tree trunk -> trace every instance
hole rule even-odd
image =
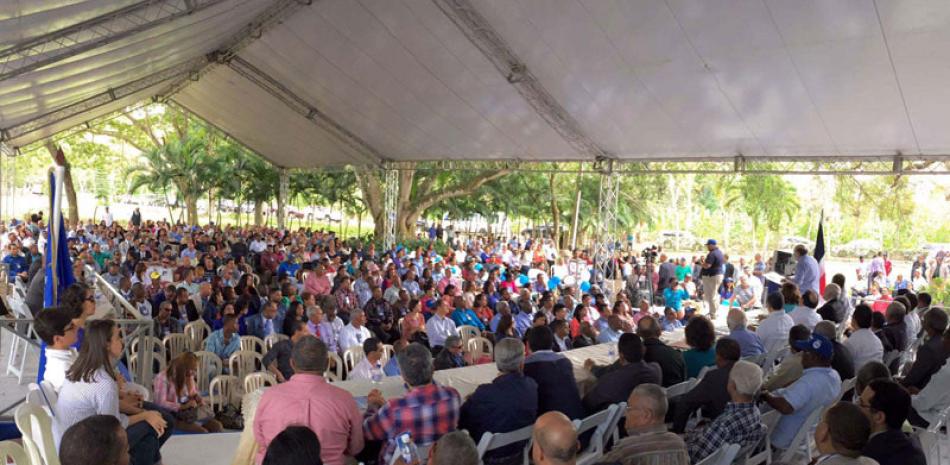
[[[78,199],[71,175],[71,167],[62,149],[52,141],[47,141],[45,146],[55,163],[65,168],[64,183],[64,188],[68,205],[68,226],[77,227],[79,220]]]
[[[560,248],[561,243],[560,224],[560,214],[555,187],[555,179],[556,173],[551,172],[549,175],[550,202],[552,218],[552,225],[553,229],[552,234],[552,238],[556,247]]]
[[[185,196],[185,200],[187,212],[187,224],[190,226],[194,226],[198,225],[198,218],[197,197],[192,195]]]
[[[576,185],[576,197],[573,215],[571,241],[571,249],[576,249],[578,231],[579,227],[579,213],[580,209],[582,193],[581,186],[582,175],[579,169],[575,183]]]
[[[255,226],[261,226],[263,223],[263,202],[260,200],[254,200],[254,222]]]

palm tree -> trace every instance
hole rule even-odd
[[[129,168],[125,173],[133,178],[129,190],[133,193],[142,187],[148,186],[152,191],[162,191],[167,196],[169,187],[175,188],[176,202],[183,199],[187,214],[187,224],[192,225],[198,224],[197,209],[197,201],[211,187],[218,165],[209,155],[207,141],[202,130],[192,130],[185,139],[174,139],[143,153],[143,162]]]

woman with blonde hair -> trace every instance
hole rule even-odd
[[[176,418],[176,427],[181,430],[193,433],[199,433],[218,432],[222,430],[222,424],[213,418],[213,413],[209,406],[205,404],[197,388],[197,374],[199,359],[193,352],[185,352],[171,361],[165,371],[158,374],[153,381],[154,398],[156,403],[163,408],[172,412]]]

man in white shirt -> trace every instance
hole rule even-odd
[[[950,406],[950,371],[950,363],[944,365],[932,377],[924,388],[912,396],[911,401],[912,408],[908,419],[912,425],[925,428],[937,418],[943,410]],[[916,388],[912,387],[910,391],[915,392]]]
[[[793,311],[788,314],[796,325],[803,325],[812,331],[817,323],[822,321],[822,317],[818,314],[816,310],[818,303],[818,296],[816,292],[809,290],[802,297],[802,305],[797,306]]]
[[[788,338],[790,329],[795,325],[792,319],[784,310],[784,298],[780,293],[775,292],[767,296],[766,305],[770,312],[766,319],[761,321],[756,331],[756,335],[760,338],[767,354],[779,350],[787,345]]]
[[[37,314],[34,324],[35,331],[47,345],[45,349],[46,357],[46,365],[43,380],[48,381],[58,393],[65,379],[66,373],[73,363],[77,356],[76,350],[71,347],[77,340],[77,332],[78,328],[70,313],[64,309],[56,307],[44,309]]]
[[[113,225],[114,221],[114,217],[109,208],[110,207],[105,207],[105,211],[104,220],[106,227],[110,227]]]
[[[853,331],[851,335],[842,344],[849,350],[853,357],[855,373],[866,363],[870,361],[882,361],[884,352],[882,342],[871,330],[872,312],[871,308],[865,304],[859,304],[855,309],[851,322]]]
[[[448,311],[448,307],[446,303],[440,299],[437,304],[436,308],[436,312],[426,323],[426,332],[431,347],[436,347],[443,346],[447,337],[455,335],[458,335],[456,326],[453,320],[447,317]]]
[[[355,309],[351,312],[350,319],[350,323],[344,327],[339,336],[339,341],[338,345],[341,353],[354,346],[362,345],[364,341],[372,337],[372,334],[369,329],[365,327],[366,319],[363,311],[359,309]]]
[[[353,371],[350,375],[349,379],[357,379],[372,380],[374,373],[383,376],[381,361],[383,353],[383,346],[379,339],[371,337],[364,341],[362,345],[364,354],[365,355],[355,367]]]

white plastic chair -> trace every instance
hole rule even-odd
[[[680,396],[688,392],[692,389],[695,384],[695,379],[689,379],[683,382],[667,387],[666,389],[667,397],[672,398]]]
[[[262,355],[264,354],[265,344],[263,340],[255,336],[240,336],[240,341],[241,351],[250,351],[258,353]]]
[[[916,433],[927,465],[941,465],[941,452],[940,441],[938,435],[932,431],[922,430],[918,430]]]
[[[205,339],[211,334],[211,329],[203,319],[199,319],[189,323],[184,328],[184,334],[191,340],[191,351],[197,351],[202,349]]]
[[[58,399],[58,394],[49,381],[44,380],[39,384],[31,382],[28,386],[28,393],[26,398],[26,402],[32,404],[42,407],[50,417],[55,417],[55,406]]]
[[[241,350],[231,355],[228,362],[229,374],[237,377],[241,383],[246,376],[257,371],[263,366],[263,359],[262,355],[256,352]]]
[[[736,444],[726,444],[696,464],[697,465],[731,465],[739,451],[740,446]]]
[[[533,429],[533,425],[529,425],[522,428],[506,433],[497,433],[485,432],[482,436],[477,446],[478,456],[481,461],[487,452],[507,446],[515,443],[524,441],[525,445],[523,451],[523,464],[528,465],[528,458],[530,454],[529,447]]]
[[[209,389],[209,403],[214,411],[216,412],[233,402],[239,381],[236,376],[228,375],[219,375],[211,381]]]
[[[27,358],[29,352],[35,349],[29,342],[20,335],[19,331],[24,331],[26,335],[31,336],[34,334],[32,321],[26,322],[15,323],[14,326],[18,332],[12,335],[9,349],[6,374],[16,376],[19,384],[22,384],[24,376]],[[34,318],[23,300],[12,296],[9,301],[13,314],[15,318],[31,319]]]
[[[23,446],[13,441],[8,440],[0,442],[0,463],[4,464],[8,464],[8,458],[12,460],[13,465],[42,465],[44,464],[35,462],[29,455]],[[36,459],[41,460],[38,456]]]
[[[481,336],[481,332],[476,327],[469,325],[463,325],[456,328],[459,335],[462,340],[463,347],[466,347],[469,340],[473,338]]]
[[[763,363],[763,378],[773,371],[777,363],[790,354],[790,350],[787,346],[780,349],[771,352],[767,354]]]
[[[381,364],[384,365],[388,362],[390,358],[392,358],[395,354],[394,346],[390,344],[383,344],[383,351],[381,360]]]
[[[194,353],[198,359],[198,367],[196,375],[198,391],[203,393],[208,392],[210,388],[210,383],[212,379],[222,374],[223,368],[221,359],[215,353],[207,351],[198,351]]]
[[[488,358],[490,360],[494,360],[493,353],[493,344],[486,338],[478,336],[476,337],[470,338],[465,346],[467,351],[471,356],[472,362],[473,364],[478,363],[478,361],[484,358]]]
[[[764,353],[760,353],[760,354],[744,357],[741,359],[755,364],[761,367],[765,361],[766,355],[768,355]]]
[[[271,373],[263,372],[259,372],[255,373],[251,373],[244,378],[244,393],[250,393],[265,386],[274,386],[278,384],[277,380]]]
[[[163,345],[168,358],[168,360],[173,360],[180,355],[191,350],[191,340],[187,335],[180,333],[168,334],[163,340]]]
[[[770,436],[782,415],[776,410],[771,410],[761,415],[761,425],[765,432],[763,439],[758,443],[739,450],[737,462],[740,465],[759,465],[764,464],[769,465],[772,461],[772,453]]]
[[[791,463],[796,463],[796,456],[800,455],[805,452],[804,462],[810,461],[812,455],[811,434],[819,422],[822,415],[826,407],[820,407],[810,413],[801,427],[794,437],[789,447],[783,451],[779,459],[780,462]]]
[[[348,378],[355,367],[365,356],[361,345],[355,345],[343,352],[343,362]]]
[[[615,416],[618,405],[614,404],[603,410],[587,417],[583,419],[578,419],[573,421],[578,437],[589,431],[594,430],[593,434],[586,449],[578,453],[576,461],[577,465],[589,465],[594,463],[603,456],[605,442],[605,437],[609,423]]]
[[[275,344],[283,340],[288,340],[289,338],[286,334],[274,333],[264,338],[264,343],[265,351],[269,351]]]
[[[842,384],[839,399],[837,400],[841,401],[845,400],[845,396],[847,392],[852,390],[854,388],[856,380],[856,376],[855,378],[850,378],[842,382]]]
[[[336,353],[330,352],[328,355],[328,365],[326,370],[324,373],[324,377],[327,381],[334,382],[342,381],[344,376],[344,365],[342,359]]]
[[[42,407],[32,404],[24,403],[15,410],[15,422],[23,437],[29,441],[23,440],[26,447],[36,447],[33,452],[27,451],[31,457],[39,455],[46,465],[60,465],[59,459],[53,436],[50,417]]]

